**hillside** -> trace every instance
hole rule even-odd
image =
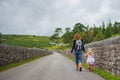
[[[2,35],[1,38],[1,43],[4,44],[16,46],[19,46],[33,48],[33,47],[40,48],[46,48],[50,47],[49,41],[49,37],[45,36],[41,36],[27,35]]]

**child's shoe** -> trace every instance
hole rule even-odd
[[[88,69],[89,73],[91,70],[89,66]]]

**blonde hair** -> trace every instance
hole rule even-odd
[[[81,37],[80,34],[76,33],[74,36],[74,40],[78,40],[82,38]]]
[[[90,55],[94,54],[93,53],[92,48],[88,48],[87,50],[87,54]]]

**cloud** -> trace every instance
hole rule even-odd
[[[84,25],[88,25],[92,26],[93,24],[100,25],[103,21],[107,22],[110,18],[113,21],[120,21],[120,15],[119,17],[120,11],[119,5],[120,1],[118,0],[110,0],[112,1],[106,0],[66,0],[26,0],[0,0],[0,32],[8,34],[24,34],[39,35],[43,35],[48,36],[52,35],[56,27],[60,27],[63,29],[65,29],[65,27],[69,27],[73,28],[74,24],[78,22],[80,22],[84,24]]]

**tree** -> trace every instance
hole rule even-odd
[[[71,43],[73,36],[73,32],[70,32],[71,28],[70,30],[70,27],[66,27],[65,30],[66,31],[62,36],[62,41],[65,43]]]
[[[104,36],[102,32],[100,32],[94,37],[94,41],[97,41],[105,39],[104,38]]]
[[[73,31],[74,33],[78,32],[76,33],[81,33],[85,31],[86,29],[86,28],[83,24],[79,23],[76,23],[74,27]]]
[[[68,27],[66,28],[65,29],[66,32],[70,32],[70,28]]]
[[[111,37],[113,33],[112,30],[112,24],[110,20],[109,19],[109,23],[108,23],[104,36],[105,34],[105,38],[107,38]]]
[[[114,35],[119,34],[120,34],[120,22],[115,22],[113,26],[113,33]]]
[[[51,41],[55,42],[57,41],[55,41],[56,39],[56,38],[53,34],[50,38]]]
[[[105,27],[105,23],[103,21],[102,26],[102,33],[105,34],[105,29],[106,31]]]
[[[54,34],[55,36],[59,37],[62,32],[62,28],[56,28]]]
[[[101,30],[98,26],[97,28],[95,24],[93,28],[90,29],[93,31],[93,37],[95,37],[100,31],[101,33]]]
[[[53,42],[59,43],[60,41],[60,37],[61,39],[60,35],[62,32],[62,28],[56,28],[53,35],[50,37],[50,40],[55,41]]]
[[[91,27],[90,29],[88,25],[86,28],[86,31],[82,32],[82,36],[84,39],[83,38],[84,42],[85,43],[89,43],[93,41],[93,31]]]
[[[63,34],[62,37],[64,43],[71,43],[73,38],[73,32],[67,32]]]

